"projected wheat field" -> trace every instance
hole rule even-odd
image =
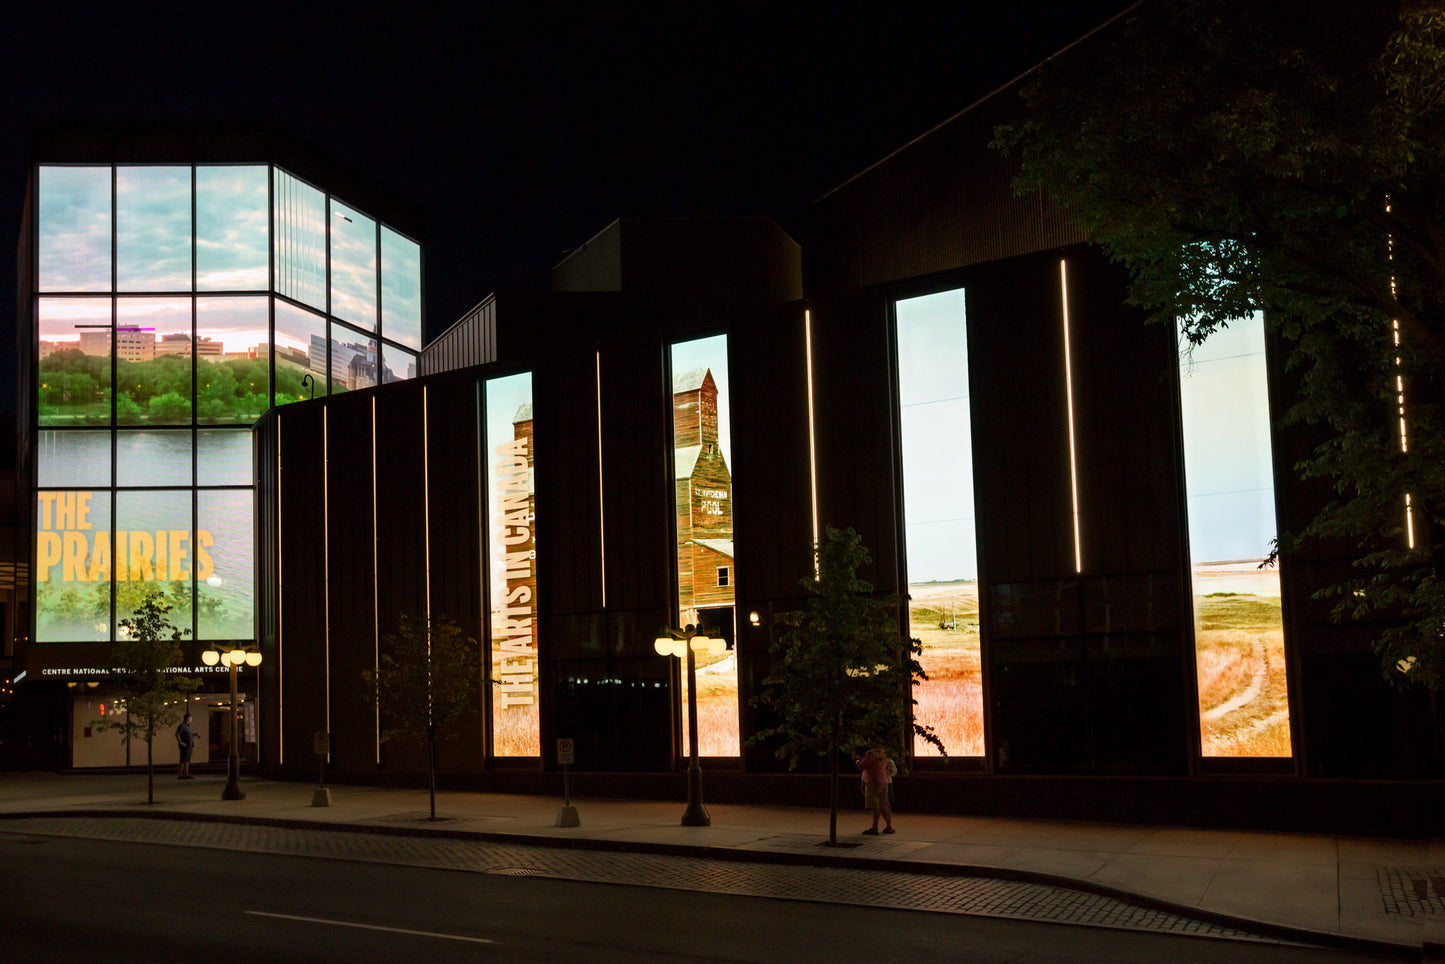
[[[1248,757],[1290,756],[1291,748],[1279,572],[1259,569],[1257,560],[1233,563],[1215,563],[1196,566],[1194,579],[1197,665],[1202,751],[1203,756]]]

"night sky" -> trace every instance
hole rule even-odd
[[[265,119],[277,122],[424,206],[427,336],[435,336],[493,290],[545,289],[552,264],[619,216],[770,215],[807,247],[810,205],[819,196],[1059,49],[1127,5],[1127,0],[985,4],[884,2],[790,3],[519,3],[427,4],[76,2],[23,0],[7,9],[8,37],[0,67],[0,254],[0,355],[9,359],[14,323],[14,259],[27,165],[29,123],[37,119]],[[12,364],[0,364],[0,416],[13,411]]]

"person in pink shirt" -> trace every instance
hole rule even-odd
[[[880,815],[886,823],[882,833],[891,834],[895,832],[892,826],[889,796],[889,785],[897,770],[896,764],[890,759],[882,746],[875,743],[863,754],[854,753],[853,760],[860,770],[865,806],[872,810],[872,825],[864,834],[875,835],[879,833],[878,825]]]

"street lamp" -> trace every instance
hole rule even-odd
[[[238,694],[237,673],[241,665],[258,666],[262,661],[262,653],[238,648],[226,650],[208,649],[201,654],[202,662],[209,666],[222,664],[228,667],[230,688],[230,750],[228,764],[228,779],[222,794],[222,800],[243,800],[246,794],[239,787],[240,762],[237,727]]]
[[[700,626],[690,624],[681,630],[664,627],[654,642],[655,651],[661,655],[680,658],[686,655],[688,688],[689,740],[688,803],[680,824],[684,826],[710,826],[710,817],[702,801],[701,773],[698,758],[697,694],[695,653],[702,651],[718,654],[726,651],[726,641],[719,638],[710,638]]]

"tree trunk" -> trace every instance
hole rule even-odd
[[[829,846],[837,846],[837,829],[839,774],[838,752],[836,748],[831,755],[830,782],[830,811]]]
[[[152,739],[147,739],[147,761],[148,783],[148,804],[154,805],[154,771],[153,764],[152,743]]]

